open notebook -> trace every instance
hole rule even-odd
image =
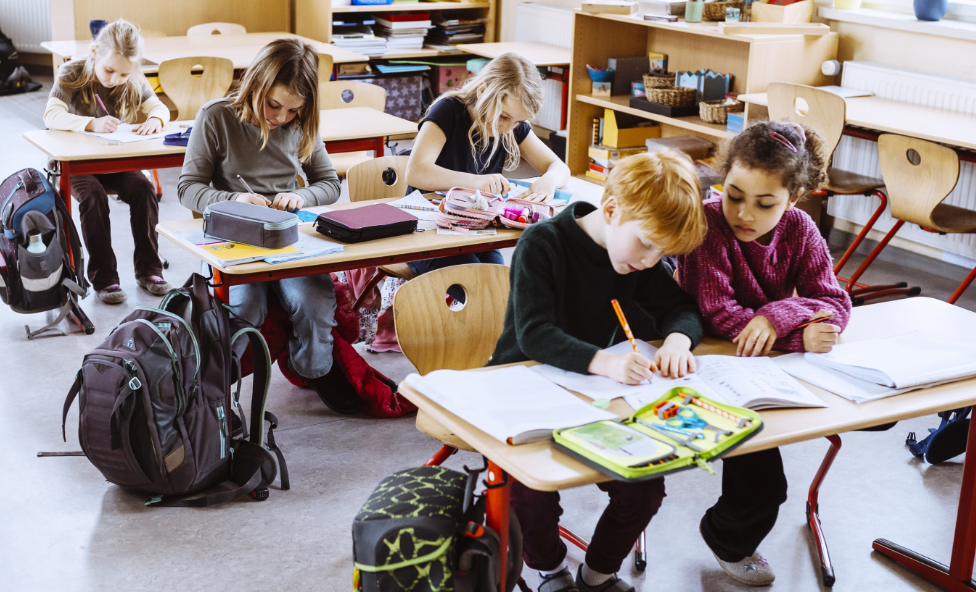
[[[405,379],[407,384],[449,411],[498,440],[510,444],[520,444],[548,440],[554,429],[577,426],[597,421],[618,419],[617,415],[590,405],[523,366],[516,366],[476,372],[445,370],[434,371],[422,377],[412,373]]]

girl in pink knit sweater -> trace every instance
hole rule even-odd
[[[704,243],[692,253],[678,257],[678,283],[699,303],[708,332],[737,343],[737,355],[755,356],[768,354],[772,349],[794,352],[828,352],[848,323],[852,301],[836,280],[828,247],[811,218],[795,206],[805,192],[819,187],[825,179],[825,165],[821,151],[822,139],[814,132],[795,123],[761,122],[749,127],[721,148],[721,172],[726,174],[723,197],[704,202],[709,227]],[[700,524],[700,532],[725,572],[736,581],[752,585],[768,585],[775,579],[772,569],[756,549],[775,524],[779,506],[786,500],[787,485],[778,448],[723,460],[723,492],[717,503],[707,511]],[[831,317],[831,321],[800,326],[811,319]]]

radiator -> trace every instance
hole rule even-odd
[[[0,0],[0,30],[13,40],[14,44],[18,51],[30,53],[49,53],[40,44],[51,39],[51,25],[49,9],[49,0]]]
[[[841,86],[873,92],[878,97],[976,115],[976,81],[939,76],[867,62],[845,62]],[[970,266],[976,257],[976,235],[954,234],[941,236],[923,231],[916,226],[905,224],[897,236],[946,251],[945,260]],[[881,174],[878,159],[877,142],[843,136],[834,155],[833,167],[880,178]],[[877,206],[877,200],[860,196],[836,196],[830,199],[829,212],[836,217],[862,225],[866,223]],[[976,163],[961,162],[960,178],[956,187],[944,203],[976,211]],[[886,211],[873,228],[886,232],[894,225],[895,221]]]
[[[515,42],[540,42],[567,48],[572,48],[574,14],[572,8],[532,3],[519,3],[516,8],[516,23]],[[562,82],[548,79],[543,82],[544,99],[542,108],[535,118],[529,121],[539,126],[551,130],[559,130],[562,110]]]

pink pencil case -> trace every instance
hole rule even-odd
[[[505,200],[498,196],[467,188],[455,187],[448,191],[447,196],[442,200],[436,222],[438,226],[453,230],[473,230],[486,228],[490,225],[502,226],[518,229],[524,229],[539,221],[552,217],[555,209],[549,205],[514,198]]]

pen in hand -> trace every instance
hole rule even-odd
[[[247,190],[251,194],[256,195],[260,195],[255,192],[246,182],[238,173],[237,178]],[[270,208],[271,202],[265,198],[264,198],[267,203],[266,205]]]
[[[830,313],[829,315],[812,319],[801,324],[796,327],[796,329],[802,329],[814,324],[824,322],[831,320],[836,316],[834,313]]]
[[[105,106],[99,95],[96,94],[95,97],[97,101],[107,116],[112,117]]]

